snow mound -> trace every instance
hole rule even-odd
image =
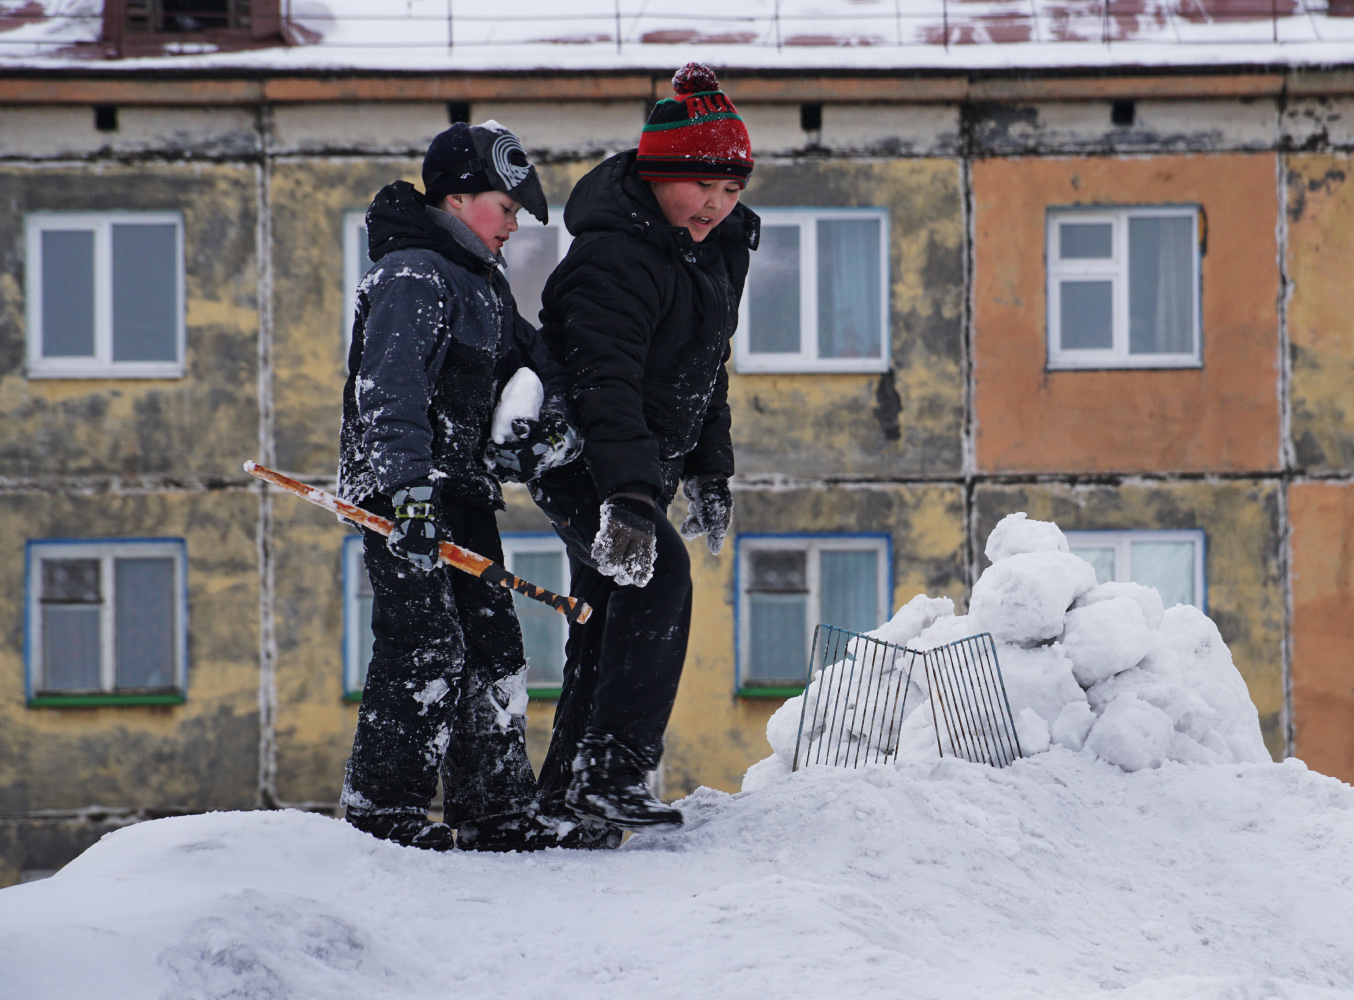
[[[1198,609],[1184,604],[1165,610],[1156,590],[1133,583],[1097,583],[1092,566],[1069,552],[1060,528],[1019,513],[1006,516],[990,534],[985,550],[993,562],[974,585],[968,615],[954,615],[951,601],[918,595],[870,636],[922,652],[984,632],[992,635],[1023,753],[1027,756],[1059,747],[1085,752],[1128,771],[1159,767],[1165,762],[1229,764],[1270,760],[1260,733],[1258,713],[1214,623]],[[801,718],[856,719],[855,704],[903,705],[902,724],[880,727],[864,712],[860,724],[804,734],[810,748],[829,738],[854,758],[919,764],[937,757],[937,738],[924,669],[910,655],[858,664],[847,658],[820,671],[801,697],[789,699],[768,721],[767,736],[775,755],[751,767],[744,779],[744,790],[760,790],[790,774]],[[856,670],[852,684],[835,683],[846,670]],[[830,697],[838,702],[826,713],[821,699]],[[813,759],[839,759],[821,752]]]
[[[0,995],[28,1000],[189,998],[431,1000],[448,996],[577,1000],[740,1000],[757,997],[906,997],[921,1000],[1354,1000],[1354,884],[1347,867],[1354,850],[1354,789],[1291,762],[1207,767],[1164,766],[1128,774],[1090,756],[1056,749],[1002,770],[951,759],[892,767],[806,770],[755,795],[700,790],[681,804],[689,821],[682,832],[635,836],[617,853],[549,851],[534,855],[432,854],[376,841],[341,822],[299,812],[220,813],[147,822],[112,833],[51,879],[0,890]]]

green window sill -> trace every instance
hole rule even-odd
[[[113,706],[156,706],[185,704],[186,696],[180,692],[171,692],[68,694],[36,694],[30,697],[27,703],[31,708],[79,708]]]
[[[558,687],[549,688],[545,687],[533,687],[528,689],[529,698],[535,700],[558,700],[562,689]],[[342,700],[347,703],[355,703],[360,704],[362,700],[362,691],[351,691],[345,693]]]
[[[796,697],[802,694],[804,689],[802,685],[789,685],[777,686],[768,685],[764,686],[753,686],[743,687],[738,690],[738,698],[785,698]]]

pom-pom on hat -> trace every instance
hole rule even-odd
[[[720,89],[715,73],[704,65],[692,61],[677,71],[672,81],[676,97],[656,103],[641,136],[637,156],[639,176],[646,180],[664,182],[700,179],[735,179],[744,187],[753,169],[750,138],[744,122],[731,101]]]

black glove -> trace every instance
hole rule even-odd
[[[698,475],[683,482],[683,491],[689,502],[689,513],[681,525],[680,532],[683,538],[689,541],[702,534],[706,535],[707,547],[712,554],[718,555],[722,549],[733,513],[733,501],[728,479],[716,473]]]
[[[490,438],[485,451],[485,463],[490,472],[501,481],[529,483],[547,470],[573,462],[583,451],[583,439],[570,419],[567,404],[558,396],[546,400],[536,420],[516,419],[511,424],[516,440],[500,444]]]
[[[438,566],[441,537],[435,520],[436,504],[436,489],[432,481],[425,477],[407,483],[396,489],[391,498],[394,509],[394,527],[387,539],[388,549],[396,555],[407,560],[422,572],[430,572]]]
[[[657,508],[652,495],[640,489],[627,487],[608,496],[601,506],[601,524],[592,544],[591,554],[599,572],[615,579],[617,585],[645,587],[652,577],[656,555],[656,524]]]

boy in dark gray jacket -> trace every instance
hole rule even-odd
[[[400,180],[378,193],[366,217],[372,267],[359,286],[343,406],[339,496],[396,521],[389,539],[364,530],[364,558],[372,586],[374,647],[342,795],[349,823],[384,840],[443,851],[455,845],[455,827],[462,847],[506,849],[522,846],[518,820],[533,798],[534,778],[525,750],[525,659],[511,592],[438,563],[438,544],[447,539],[497,561],[504,559],[494,511],[504,507],[498,483],[486,470],[485,451],[498,392],[519,366],[534,369],[546,387],[547,401],[518,452],[529,463],[534,442],[552,442],[551,458],[569,461],[577,451],[562,399],[562,370],[540,343],[536,330],[519,316],[502,269],[501,247],[517,228],[516,213],[522,206],[545,223],[547,211],[539,180],[515,135],[492,121],[480,126],[456,125],[434,139],[423,165],[424,194]],[[426,816],[440,773],[444,783],[444,823],[430,823]]]

